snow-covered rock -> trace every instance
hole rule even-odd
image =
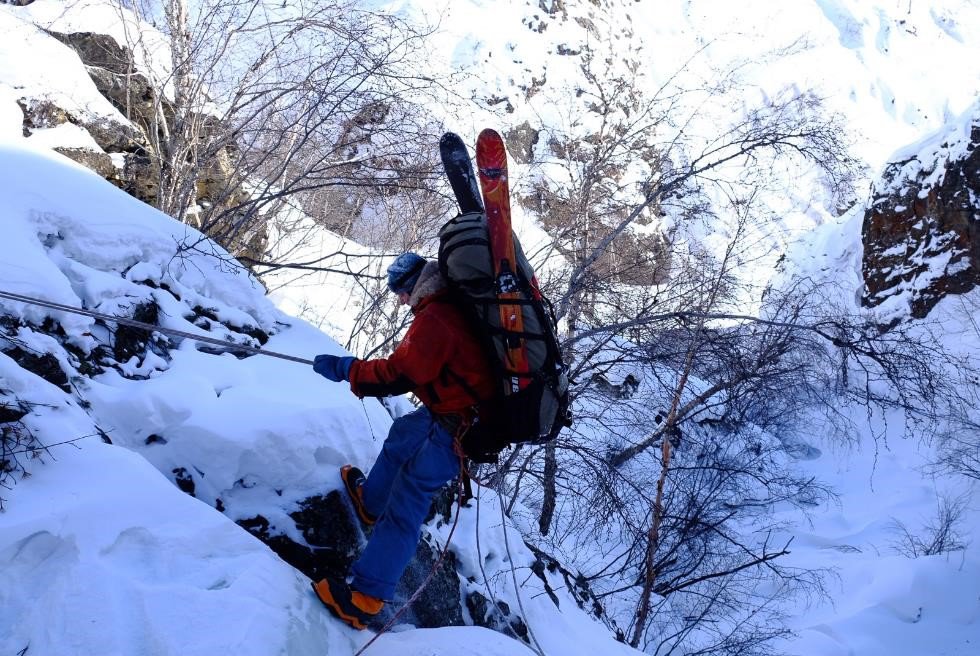
[[[893,322],[907,315],[922,319],[946,294],[962,294],[980,283],[980,104],[940,131],[903,150],[894,157],[876,184],[864,215],[863,233],[864,251],[863,270],[866,287],[863,300],[866,305],[880,308]]]

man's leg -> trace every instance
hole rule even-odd
[[[361,496],[366,510],[372,515],[377,518],[385,513],[393,483],[400,469],[418,450],[427,437],[432,416],[423,408],[398,418],[393,422],[380,453],[371,469],[361,490]]]
[[[353,580],[350,588],[380,599],[392,599],[395,588],[405,568],[415,553],[422,523],[429,509],[434,494],[448,481],[459,473],[460,461],[453,447],[453,438],[430,418],[428,411],[424,411],[426,422],[412,424],[413,428],[424,428],[420,446],[400,470],[391,485],[387,508],[376,526],[364,551],[352,568]]]

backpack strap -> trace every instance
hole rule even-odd
[[[442,373],[443,378],[450,377],[473,399],[474,403],[478,404],[485,400],[480,398],[476,391],[463,377],[452,370],[447,363],[444,367]]]

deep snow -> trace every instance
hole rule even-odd
[[[268,490],[281,489],[286,499],[337,487],[336,466],[348,461],[370,463],[391,418],[378,403],[358,400],[296,364],[262,358],[207,355],[185,341],[172,356],[124,364],[125,370],[148,380],[128,380],[113,372],[76,382],[72,398],[0,356],[0,387],[44,405],[25,420],[46,444],[95,433],[96,422],[115,442],[110,447],[95,436],[56,448],[30,464],[32,476],[1,492],[7,509],[0,517],[0,652],[34,654],[235,653],[352,653],[367,639],[328,619],[301,576],[205,502],[220,497],[233,515],[269,507]],[[274,278],[276,309],[251,279],[205,256],[173,261],[174,244],[188,234],[184,227],[141,205],[47,148],[91,143],[70,127],[33,136],[23,145],[19,96],[48,93],[79,113],[125,120],[98,95],[72,52],[23,22],[24,9],[0,5],[0,125],[0,208],[4,236],[0,288],[119,313],[150,295],[167,308],[163,326],[200,330],[182,318],[197,301],[234,325],[252,324],[274,333],[267,348],[307,357],[319,352],[342,352],[337,343],[306,322],[284,315],[310,309],[334,339],[347,338],[352,290],[347,282],[306,277],[302,289],[285,276]],[[672,73],[697,43],[718,42],[698,71],[741,57],[807,33],[810,46],[784,61],[753,69],[752,80],[764,94],[788,82],[824,94],[858,132],[858,150],[873,174],[896,151],[950,126],[975,98],[980,69],[977,45],[980,5],[966,0],[933,3],[833,1],[759,2],[737,4],[716,2],[640,3],[608,18],[616,30],[627,13],[656,80]],[[807,566],[835,567],[829,599],[798,607],[799,640],[784,646],[790,654],[972,655],[980,653],[980,511],[974,501],[963,529],[971,546],[948,555],[912,559],[897,553],[896,519],[918,530],[935,514],[939,493],[964,491],[964,482],[925,477],[920,470],[930,448],[888,432],[875,451],[871,434],[897,427],[878,420],[851,450],[811,437],[822,456],[800,464],[838,490],[841,504],[815,508],[807,520],[787,509],[786,518],[797,524],[792,558]],[[555,43],[580,44],[583,32],[568,24],[541,35],[529,31],[522,20],[536,3],[511,2],[509,12],[478,2],[456,3],[374,3],[414,13],[436,8],[449,35],[429,61],[464,66],[492,61],[477,79],[506,94],[546,69],[557,90],[575,71],[569,59],[554,55]],[[860,211],[835,217],[806,192],[781,205],[790,236],[807,233],[804,243],[789,250],[794,266],[839,280],[848,292],[860,286]],[[524,595],[529,624],[548,654],[626,651],[569,602],[560,613],[534,589]],[[402,631],[381,637],[369,654],[526,654],[526,646],[490,631],[467,627]],[[483,549],[495,553],[498,593],[514,607],[494,494],[484,492]],[[975,353],[980,340],[969,323],[980,319],[970,299],[950,298],[937,307],[953,342]],[[194,500],[177,490],[164,475],[187,459],[211,464]],[[475,573],[474,513],[464,512],[453,542],[468,572]],[[93,346],[91,319],[53,313],[82,350]],[[463,134],[502,117],[482,110],[443,117]],[[51,340],[24,330],[19,339],[68,363],[70,356]],[[48,312],[0,300],[4,310],[39,325]],[[519,103],[511,121],[552,116],[553,107]],[[137,282],[164,281],[181,293],[179,304]],[[44,14],[59,3],[38,0],[30,14],[69,22],[60,12]],[[512,527],[509,541],[517,562],[528,558]],[[311,249],[335,248],[339,238],[325,234]],[[168,443],[145,444],[149,434],[164,435]],[[221,336],[247,339],[216,324]],[[486,35],[510,34],[506,44]]]

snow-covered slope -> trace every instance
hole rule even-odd
[[[960,443],[976,454],[976,418],[968,406],[956,408],[966,416],[947,415],[937,398],[937,421],[922,434],[899,412],[880,413],[840,406],[855,428],[846,445],[815,434],[812,439],[823,455],[800,466],[833,487],[839,495],[838,502],[811,510],[804,524],[794,512],[782,515],[799,526],[794,532],[792,562],[803,567],[828,568],[828,597],[798,608],[798,640],[785,646],[789,652],[807,654],[975,654],[980,646],[980,518],[976,481],[954,474],[954,467],[931,465],[941,459],[951,463],[950,448]],[[857,308],[866,290],[862,269],[865,213],[873,199],[869,198],[842,216],[822,225],[791,246],[781,275],[797,275],[835,283],[841,302]],[[923,344],[944,348],[952,359],[943,373],[944,382],[958,387],[967,398],[976,395],[976,381],[970,372],[980,358],[980,295],[974,290],[964,294],[950,294],[938,302],[924,322],[913,321],[906,326]],[[931,133],[898,149],[888,160],[896,163],[889,178],[877,184],[880,189],[893,182],[903,188],[903,174],[942,177],[946,164],[962,157],[976,113],[968,110]],[[911,289],[898,289],[890,302],[869,310],[867,317],[882,326],[896,319],[910,321]],[[921,266],[922,275],[909,281],[911,288],[942,274],[944,256],[938,256],[939,266]],[[965,366],[962,370],[955,366],[958,357]]]
[[[5,653],[83,654],[182,653],[304,654],[353,652],[368,639],[332,621],[308,588],[308,581],[213,506],[236,518],[260,511],[276,522],[298,498],[337,489],[339,464],[371,462],[391,419],[379,402],[354,398],[344,386],[328,383],[301,364],[256,355],[243,359],[196,349],[191,339],[171,344],[162,335],[129,343],[136,352],[124,350],[124,332],[90,318],[3,299],[5,355],[0,355],[0,382],[5,408],[23,408],[27,414],[3,429],[22,436],[20,451],[6,454],[0,534],[0,649]],[[331,338],[275,309],[252,278],[211,248],[177,254],[179,244],[196,243],[201,236],[124,194],[79,165],[49,151],[10,143],[0,146],[0,206],[4,215],[5,247],[0,262],[0,290],[128,317],[138,308],[155,307],[158,325],[253,345],[268,336],[264,348],[304,357],[340,350]],[[462,573],[517,609],[507,553],[522,570],[535,560],[511,526],[508,550],[499,519],[482,524],[483,558],[475,555],[477,508],[464,511],[453,545]],[[523,590],[526,623],[548,653],[572,653],[578,643],[606,653],[629,652],[560,590],[560,611],[534,582]],[[479,628],[400,632],[384,636],[372,650],[376,653],[527,654],[522,643]],[[22,368],[24,353],[55,359],[47,380]],[[193,480],[195,500],[166,480]],[[488,490],[481,500],[485,514],[499,505]],[[435,532],[445,544],[449,526]]]
[[[330,391],[299,404],[296,389],[323,384],[301,366],[261,369],[269,360],[245,361],[198,352],[188,340],[168,355],[161,347],[119,365],[126,378],[112,371],[95,380],[72,377],[70,395],[19,367],[8,355],[0,356],[5,401],[29,404],[24,426],[45,446],[77,439],[73,444],[18,455],[31,474],[4,492],[6,512],[1,516],[4,610],[0,639],[4,651],[58,654],[160,652],[318,653],[322,642],[343,639],[344,630],[326,620],[302,577],[220,513],[183,493],[128,447],[143,446],[150,461],[156,458],[145,438],[157,431],[174,440],[157,448],[177,454],[187,448],[228,455],[211,478],[216,489],[231,488],[237,478],[270,474],[298,484],[326,486],[332,465],[371,453],[370,441],[359,448],[340,440],[328,456],[313,457],[314,447],[327,444],[328,416],[337,422],[366,420],[361,404]],[[0,268],[3,290],[120,315],[149,300],[160,304],[160,325],[208,334],[184,319],[198,303],[210,307],[228,323],[285,333],[272,339],[271,349],[339,351],[333,342],[308,327],[285,332],[287,318],[262,298],[261,286],[210,255],[174,260],[176,244],[188,235],[180,225],[118,191],[88,171],[58,155],[9,145],[2,146],[0,199],[7,238]],[[85,317],[3,301],[4,314],[21,320],[8,343],[37,354],[53,353],[64,372],[71,372],[102,343],[112,343],[105,326]],[[290,401],[275,420],[254,421],[243,410],[275,406]],[[38,328],[49,316],[62,327],[69,351]],[[306,434],[305,457],[281,458],[282,442],[292,438],[298,450]],[[222,328],[216,334],[235,339],[232,331]],[[371,404],[381,423],[387,414]],[[102,444],[100,428],[114,444]],[[165,454],[156,462],[167,473]]]
[[[756,198],[759,214],[771,217],[752,228],[758,251],[740,269],[739,276],[763,286],[788,243],[861,201],[869,185],[894,151],[941,127],[972,104],[980,87],[980,38],[971,26],[980,25],[980,6],[967,0],[924,2],[829,0],[757,1],[730,3],[707,0],[645,1],[621,0],[546,2],[531,0],[433,2],[400,0],[370,4],[437,29],[419,65],[437,76],[451,75],[452,96],[431,104],[432,116],[472,145],[482,127],[495,126],[510,139],[512,187],[516,196],[534,196],[543,179],[552,187],[574,186],[557,143],[567,136],[583,141],[600,130],[603,121],[629,120],[614,113],[606,117],[589,109],[603,93],[633,112],[649,109],[656,118],[668,110],[650,139],[680,160],[703,152],[750,108],[797,93],[819,98],[828,113],[836,113],[852,141],[852,153],[860,163],[854,195],[838,197],[828,191],[826,181],[809,166],[768,172],[772,189]],[[718,194],[712,226],[685,225],[682,216],[654,218],[647,231],[681,228],[683,236],[723,252],[735,218]],[[533,208],[514,202],[515,224],[528,252],[540,254],[535,263],[544,270],[561,265]],[[295,280],[307,288],[328,282],[330,276],[278,272],[275,284]],[[288,301],[312,318],[324,312],[305,289]],[[636,199],[634,186],[650,170],[636,165],[622,180],[625,201]],[[628,82],[623,88],[612,85],[618,79]],[[280,298],[294,293],[283,288]]]
[[[391,9],[437,21],[441,32],[425,61],[437,71],[465,69],[474,75],[472,82],[461,84],[496,113],[503,125],[516,125],[526,120],[536,127],[556,127],[564,117],[557,100],[574,103],[567,95],[583,84],[578,53],[611,54],[610,73],[623,73],[631,63],[639,63],[639,81],[652,92],[667,84],[706,80],[737,63],[748,93],[774,94],[785,85],[816,93],[844,116],[849,127],[856,133],[858,154],[874,170],[896,149],[938,128],[973,102],[980,79],[980,38],[974,29],[980,22],[980,6],[969,0],[926,2],[843,0],[796,0],[774,3],[763,0],[729,3],[714,0],[565,2],[539,2],[527,0],[487,3],[465,0],[446,5],[421,1],[389,3]],[[454,105],[444,118],[464,134],[477,132],[492,114],[481,112],[468,116]],[[491,100],[504,97],[511,107],[505,111]],[[701,130],[715,117],[707,116]]]
[[[53,654],[128,653],[352,653],[367,640],[329,620],[310,594],[304,578],[230,521],[259,513],[284,526],[295,499],[337,489],[336,465],[370,462],[391,419],[379,403],[359,401],[297,364],[259,357],[237,358],[159,342],[142,356],[106,350],[102,374],[71,379],[67,394],[0,354],[0,387],[5,399],[31,402],[23,423],[43,444],[82,440],[21,456],[31,475],[0,491],[5,509],[0,524],[0,652]],[[372,6],[440,22],[426,65],[470,72],[454,89],[481,101],[438,104],[432,114],[472,142],[480,127],[530,125],[545,132],[569,128],[582,110],[575,96],[583,48],[609,36],[615,73],[637,61],[651,90],[687,66],[686,85],[740,61],[747,99],[767,97],[787,85],[823,96],[857,135],[856,151],[873,174],[892,153],[963,111],[980,86],[980,6],[967,0],[928,3],[845,0],[721,2],[460,2],[371,2]],[[0,288],[125,315],[152,301],[161,325],[256,344],[256,334],[269,335],[265,348],[305,357],[342,350],[331,338],[274,308],[251,278],[207,253],[176,254],[176,244],[195,234],[119,193],[76,165],[39,148],[93,145],[70,125],[55,133],[35,131],[28,144],[0,148],[0,208],[6,245],[0,260]],[[963,482],[922,476],[921,465],[933,457],[929,446],[902,440],[895,417],[876,418],[853,452],[812,436],[823,456],[796,465],[829,483],[841,494],[840,503],[814,508],[807,519],[789,508],[782,516],[796,527],[792,558],[801,565],[838,568],[827,598],[796,607],[800,640],[780,646],[788,654],[975,654],[980,645],[979,521],[974,501],[961,525],[967,549],[913,559],[902,553],[897,521],[923,534],[944,494],[962,494]],[[527,622],[546,654],[627,652],[581,611],[557,582],[561,614],[526,569],[534,558],[512,531],[508,555],[494,494],[484,490],[479,530],[476,508],[463,510],[453,541],[460,573],[482,581],[481,563],[497,598],[518,606],[507,560],[517,561]],[[28,10],[0,5],[0,26],[10,37],[0,49],[0,139],[22,142],[21,95],[50,96],[91,120],[125,121],[94,89],[74,54],[19,18]],[[789,248],[786,268],[839,282],[844,300],[855,303],[862,283],[859,210],[838,217],[818,183],[805,180],[766,200],[783,219],[773,232],[781,250],[799,233],[810,233],[803,243]],[[74,375],[98,345],[112,344],[108,329],[88,319],[0,300],[3,313],[24,321],[7,332],[22,348],[52,355],[62,371]],[[341,341],[348,338],[359,291],[351,278],[268,276],[278,307],[311,320]],[[458,627],[385,634],[368,654],[527,654],[521,643],[477,627]],[[949,327],[948,340],[977,357],[975,295],[941,302],[936,315]],[[545,138],[531,147],[529,162],[513,164],[518,190],[538,179],[552,157]],[[692,141],[704,137],[740,103],[728,97],[689,126]],[[101,27],[97,11],[87,14],[95,23],[71,23],[55,1],[38,0],[31,15],[77,27]],[[304,244],[303,259],[339,249],[362,255],[365,251],[328,234]],[[546,242],[533,213],[516,207],[526,243]],[[64,340],[41,335],[49,315],[65,330]],[[195,501],[168,480],[194,481]],[[795,44],[784,58],[760,58],[764,52]],[[428,531],[445,544],[448,524]]]

